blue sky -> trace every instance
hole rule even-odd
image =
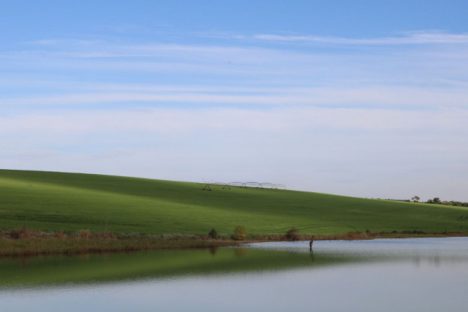
[[[290,188],[370,197],[407,198],[415,195],[467,200],[468,174],[468,73],[468,3],[463,1],[59,1],[0,1],[0,167],[8,168],[90,172],[197,181],[265,181],[284,184]]]

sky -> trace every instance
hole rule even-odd
[[[404,199],[417,195],[424,199],[438,197],[448,200],[468,200],[468,1],[373,1],[369,0],[339,1],[260,1],[181,1],[108,1],[0,0],[0,168],[98,173],[201,182],[253,181],[280,184],[292,189],[366,197]]]

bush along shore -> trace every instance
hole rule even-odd
[[[353,232],[330,235],[303,235],[295,228],[288,230],[285,234],[263,235],[248,235],[244,227],[239,226],[235,228],[232,235],[220,235],[213,229],[206,235],[153,235],[138,233],[121,234],[108,232],[92,232],[88,230],[82,230],[75,232],[47,232],[28,229],[24,228],[12,230],[6,230],[0,231],[0,257],[34,256],[39,255],[69,255],[99,253],[132,252],[136,251],[174,249],[207,248],[214,248],[230,246],[237,246],[241,244],[260,242],[279,241],[324,240],[362,240],[380,238],[436,237],[468,236],[468,233],[458,232],[427,233],[422,231],[384,232],[375,233],[371,232]]]

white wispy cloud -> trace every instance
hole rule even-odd
[[[30,46],[23,50],[5,51],[0,54],[0,68],[4,73],[13,72],[34,73],[38,72],[51,74],[67,71],[67,73],[92,72],[94,76],[115,73],[133,75],[141,74],[180,75],[192,75],[197,78],[223,80],[249,81],[256,84],[275,83],[285,85],[319,85],[346,81],[350,83],[373,84],[384,82],[388,84],[416,82],[426,84],[441,80],[466,80],[468,49],[468,45],[454,45],[450,43],[463,43],[468,35],[419,33],[406,36],[370,39],[336,38],[305,36],[258,35],[259,38],[284,41],[288,43],[309,38],[332,42],[355,43],[360,49],[362,43],[387,44],[394,49],[375,51],[366,47],[359,53],[340,50],[340,44],[331,50],[316,50],[312,48],[296,49],[287,45],[262,47],[233,40],[230,45],[202,44],[179,44],[106,42],[104,41],[90,42],[51,40],[45,48],[42,44]],[[421,43],[426,42],[439,43],[435,45],[426,45],[416,48],[411,43],[403,49],[396,44],[405,42]]]
[[[468,44],[468,33],[463,33],[427,32],[412,32],[400,36],[388,37],[361,38],[345,37],[321,36],[314,35],[260,34],[244,37],[242,38],[250,38],[256,40],[278,42],[297,42],[322,44],[345,45],[381,46],[394,45],[436,45],[459,44]]]
[[[195,33],[192,35],[202,38],[221,39],[239,41],[250,41],[254,40],[263,41],[291,43],[297,42],[339,45],[361,45],[365,46],[394,45],[439,45],[468,44],[468,33],[452,33],[443,31],[425,30],[420,31],[410,31],[391,36],[367,37],[351,37],[329,36],[313,34],[281,33],[262,33],[252,34],[230,33]],[[137,53],[144,53],[151,52],[156,50],[160,51],[185,52],[206,52],[206,46],[200,45],[148,43],[136,43],[128,46],[117,41],[109,41],[97,39],[72,39],[50,38],[25,42],[26,45],[34,46],[51,47],[64,46],[78,48],[84,48],[94,46],[121,46],[121,51]],[[209,53],[215,49],[221,52],[227,47],[219,45],[215,47],[211,45]],[[238,47],[239,51],[242,52],[242,48]]]
[[[241,87],[237,92],[235,88],[230,91],[221,89],[217,90],[217,85],[196,91],[189,87],[185,90],[182,86],[176,89],[153,88],[133,86],[133,90],[124,91],[125,85],[120,90],[116,84],[112,89],[92,92],[68,93],[60,95],[17,97],[0,99],[0,106],[7,107],[32,106],[76,106],[82,104],[98,104],[103,105],[123,103],[131,103],[135,105],[139,103],[172,104],[170,103],[237,105],[288,106],[302,105],[344,107],[359,107],[366,106],[370,108],[386,107],[390,109],[427,109],[442,108],[451,109],[458,108],[468,109],[468,90],[464,88],[430,88],[394,86],[340,87],[301,88],[263,89],[251,88],[246,94]]]
[[[321,108],[276,108],[267,110],[246,108],[212,108],[198,109],[176,108],[154,108],[150,109],[115,109],[111,111],[103,109],[74,111],[60,110],[52,112],[45,112],[37,111],[19,114],[12,116],[0,117],[0,133],[13,133],[30,132],[39,135],[40,131],[62,135],[67,135],[67,130],[71,133],[116,133],[120,132],[125,133],[146,131],[163,133],[172,132],[186,132],[211,130],[257,131],[271,133],[279,131],[325,129],[341,129],[345,130],[358,129],[367,131],[376,130],[409,131],[418,130],[445,131],[456,132],[460,135],[468,134],[468,130],[463,121],[468,119],[468,110],[438,111],[404,111],[384,109],[351,109],[341,108],[337,109]]]

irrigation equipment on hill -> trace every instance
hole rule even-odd
[[[266,182],[261,182],[249,181],[245,182],[235,181],[227,183],[223,182],[204,182],[204,186],[203,186],[202,190],[211,191],[212,191],[212,187],[210,186],[219,186],[223,189],[231,189],[231,187],[251,188],[270,189],[286,189],[285,185]]]

